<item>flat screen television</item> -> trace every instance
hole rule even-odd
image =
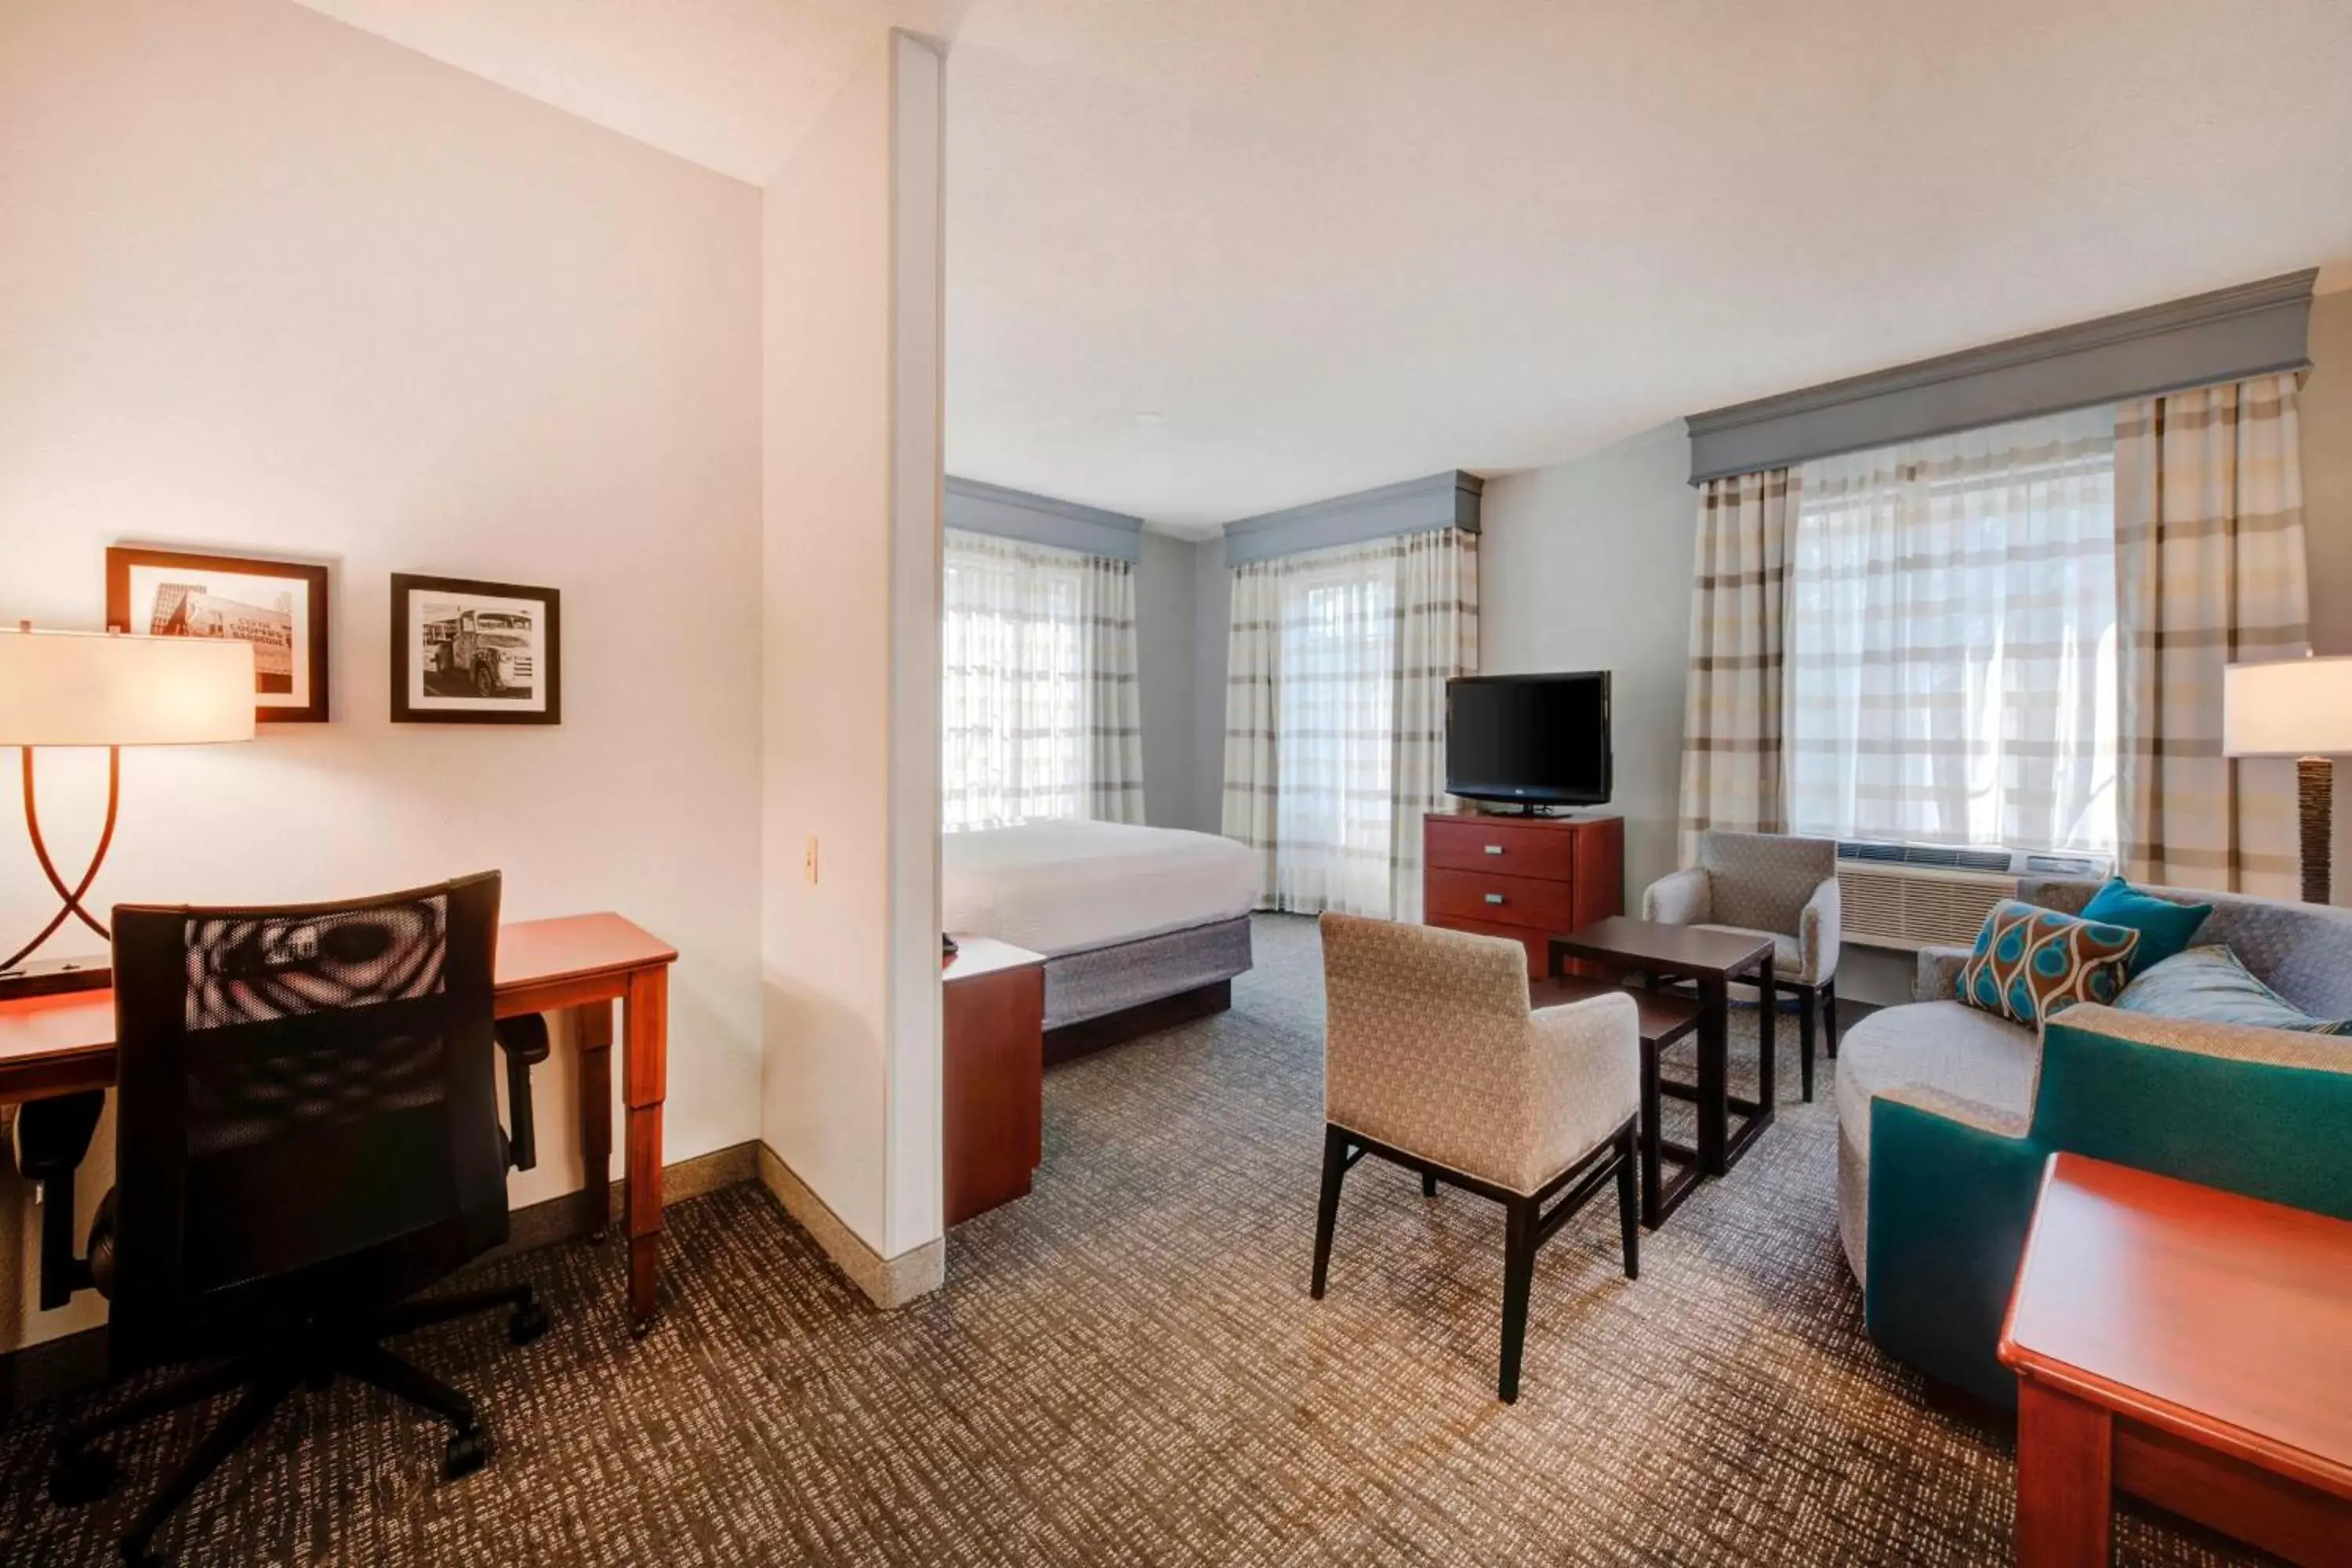
[[[1447,682],[1446,792],[1457,796],[1482,801],[1514,803],[1528,807],[1601,805],[1612,798],[1611,672],[1591,671],[1564,674],[1465,677]]]

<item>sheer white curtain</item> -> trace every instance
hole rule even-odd
[[[1004,826],[1032,819],[1079,817],[1137,823],[1143,817],[1136,677],[1133,581],[1128,563],[950,530],[944,548],[942,606],[943,828],[948,831]]]
[[[2114,410],[2101,407],[1806,463],[1801,471],[1787,640],[1789,828],[1794,833],[1958,845],[1995,845],[2112,855],[2116,846],[2118,735]]]
[[[1235,567],[1228,665],[1223,831],[1260,853],[1263,906],[1304,913],[1329,910],[1409,921],[1421,913],[1421,818],[1443,805],[1444,683],[1477,668],[1477,562],[1475,535],[1447,528]]]

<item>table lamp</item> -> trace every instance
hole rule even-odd
[[[83,903],[112,840],[120,794],[120,747],[247,741],[255,733],[255,667],[251,644],[218,638],[38,632],[24,622],[16,632],[0,631],[0,746],[21,747],[25,819],[37,860],[63,906],[26,943],[0,961],[0,998],[105,987],[111,980],[107,960],[27,962],[69,918],[78,918],[102,940],[110,933]],[[87,868],[70,886],[58,869],[39,826],[35,766],[37,747],[105,747],[108,752],[108,796],[104,827]]]
[[[2292,757],[2296,758],[2301,828],[2302,897],[2305,902],[2326,904],[2331,898],[2332,753],[2352,752],[2352,658],[2335,657],[2228,666],[2223,674],[2223,752],[2231,757]]]

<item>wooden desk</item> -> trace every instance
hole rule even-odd
[[[2352,1224],[2061,1152],[2050,1160],[1997,1353],[2020,1376],[2017,1560],[2021,1568],[2074,1568],[2110,1562],[2112,1492],[2121,1489],[2304,1565],[2352,1563]]]
[[[499,930],[496,963],[496,1012],[501,1017],[555,1011],[575,1012],[580,1052],[581,1137],[588,1185],[582,1197],[598,1236],[604,1231],[610,1197],[612,1007],[617,1000],[624,1009],[623,1089],[625,1110],[626,1231],[629,1247],[629,1304],[633,1332],[643,1335],[655,1311],[661,1224],[662,1116],[667,1074],[667,982],[677,951],[615,913],[597,913],[505,924]],[[114,1005],[110,989],[0,1002],[0,1105],[111,1087],[115,1083]]]

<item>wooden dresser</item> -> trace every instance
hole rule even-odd
[[[1547,938],[1623,912],[1622,818],[1615,816],[1545,817],[1433,813],[1423,817],[1424,921],[1432,926],[1514,938],[1527,949],[1529,978],[1544,978],[1548,962]]]

